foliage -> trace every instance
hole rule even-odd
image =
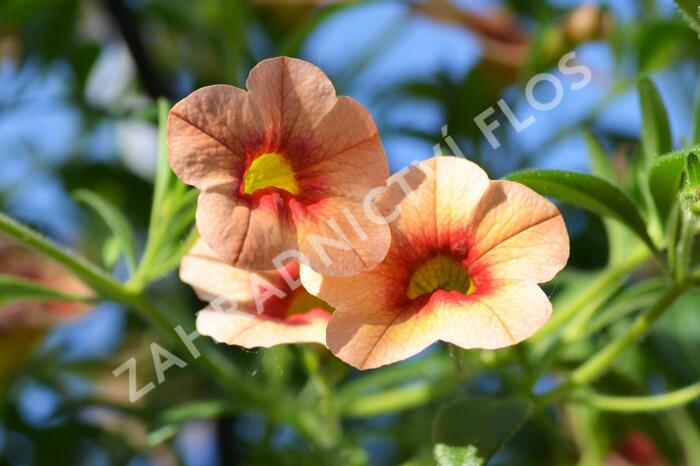
[[[164,0],[146,1],[8,0],[0,4],[0,81],[9,79],[8,92],[0,93],[0,122],[27,120],[34,133],[19,142],[0,131],[0,208],[0,232],[58,262],[89,285],[97,297],[75,296],[20,278],[0,274],[0,306],[21,301],[103,303],[83,321],[69,324],[82,342],[103,338],[94,323],[113,302],[118,308],[112,346],[72,356],[64,326],[34,352],[42,333],[27,328],[12,334],[0,325],[0,413],[0,464],[193,464],[191,455],[208,448],[212,464],[295,464],[516,465],[611,464],[633,451],[651,451],[658,464],[700,465],[699,345],[700,337],[700,247],[698,243],[700,96],[686,81],[697,82],[700,21],[695,1],[678,0],[672,12],[653,2],[639,2],[628,22],[613,8],[564,8],[561,2],[505,1],[509,14],[484,17],[446,2],[368,2],[332,4]],[[182,184],[167,166],[166,121],[171,104],[197,87],[214,83],[239,84],[259,59],[280,54],[318,59],[342,94],[355,95],[373,111],[395,170],[424,153],[397,154],[399,146],[420,152],[439,144],[453,151],[446,136],[494,175],[519,182],[557,201],[565,215],[572,238],[572,258],[567,269],[548,286],[554,309],[551,321],[530,340],[500,351],[465,350],[439,343],[409,361],[367,372],[354,371],[317,345],[297,345],[247,351],[196,338],[197,355],[182,341],[195,327],[195,311],[204,306],[175,276],[179,261],[198,237],[194,228],[197,191]],[[503,98],[522,121],[531,113],[524,92],[531,75],[555,70],[560,57],[573,49],[592,69],[609,57],[610,65],[592,83],[601,91],[599,97],[577,97],[565,78],[566,99],[597,100],[571,119],[565,111],[535,112],[533,129],[514,132],[501,112],[495,133],[503,147],[493,150],[473,119]],[[412,64],[396,79],[389,74],[402,37],[425,34],[420,24],[438,31],[458,31],[463,41],[476,37],[484,47],[467,67],[444,63],[424,73]],[[378,26],[365,45],[329,64],[314,55],[340,20],[365,11],[364,22],[385,13],[382,7],[399,11],[392,21],[373,20]],[[55,133],[70,133],[67,143],[45,128],[29,110],[47,114],[56,106],[69,109],[75,129],[58,125]],[[153,391],[131,404],[126,374],[114,378],[113,371],[133,356],[138,389],[153,381]],[[138,140],[135,160],[115,135],[124,127],[139,128],[159,142],[157,148]],[[169,368],[161,385],[153,364],[154,344],[187,365]],[[112,95],[94,96],[107,79],[96,72],[102,62],[112,77],[125,70],[127,76]],[[26,406],[42,395],[55,401],[37,419]],[[439,114],[440,124],[421,124],[423,113]],[[58,81],[59,91],[48,98],[38,90]],[[116,43],[128,60],[111,63]],[[640,122],[637,133],[619,122],[626,119]],[[363,35],[358,26],[340,41]],[[156,168],[144,174],[143,161],[150,159]],[[402,118],[395,118],[403,104],[412,106]],[[113,137],[110,145],[102,138],[106,127]],[[414,41],[407,55],[421,55]],[[598,46],[603,55],[585,55]]]

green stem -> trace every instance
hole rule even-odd
[[[4,214],[0,213],[0,231],[33,249],[53,259],[64,266],[86,282],[94,287],[97,291],[118,301],[124,301],[131,299],[129,295],[115,279],[88,261],[70,252],[64,250],[51,241],[39,234]]]
[[[653,325],[686,289],[686,285],[682,284],[671,287],[648,312],[641,315],[634,321],[624,334],[610,343],[572,373],[568,382],[576,387],[591,382],[601,375],[616,358],[648,332]]]
[[[179,324],[172,321],[157,309],[142,293],[130,289],[85,259],[62,249],[53,242],[0,212],[0,231],[29,247],[52,258],[92,286],[103,298],[123,303],[136,310],[171,342],[179,342],[180,338],[174,328]],[[267,400],[265,391],[248,379],[208,340],[197,340],[197,347],[201,355],[194,361],[225,388],[229,389],[244,397],[250,408],[267,413],[270,417],[289,424],[297,428],[303,436],[312,442],[316,442],[317,432],[309,422],[302,422],[305,418],[292,410],[286,411],[280,408],[291,400]]]
[[[700,397],[700,381],[684,388],[663,394],[651,396],[635,396],[631,397],[619,396],[610,396],[592,393],[584,395],[581,400],[594,407],[600,410],[622,412],[643,412],[664,410],[674,408],[688,403]]]
[[[159,134],[158,165],[155,179],[149,226],[148,237],[143,255],[136,271],[127,285],[128,289],[138,293],[147,286],[152,266],[161,247],[161,238],[163,234],[163,229],[167,227],[166,216],[170,211],[166,209],[169,199],[172,204],[172,198],[168,198],[168,191],[173,175],[168,163],[167,142],[167,120],[170,107],[166,99],[162,98],[158,100],[158,118]]]
[[[420,406],[436,398],[436,392],[443,391],[435,384],[422,384],[407,387],[403,387],[375,394],[365,396],[350,403],[344,407],[343,415],[350,417],[367,417],[400,411],[415,407]]]
[[[619,282],[640,265],[649,258],[649,251],[645,248],[640,247],[635,249],[625,262],[611,267],[604,272],[573,300],[555,313],[547,324],[533,336],[529,343],[539,343],[556,333],[563,327],[583,308],[603,294],[608,290],[617,286]]]
[[[639,316],[632,324],[623,335],[614,340],[578,368],[572,372],[568,380],[553,390],[540,396],[536,400],[537,409],[541,409],[560,400],[570,391],[578,386],[585,385],[593,381],[609,368],[618,356],[635,343],[650,330],[653,325],[675,301],[679,297],[687,290],[688,285],[680,284],[672,287],[663,295],[649,311]]]
[[[123,284],[88,261],[70,252],[63,250],[48,239],[3,214],[0,214],[0,231],[17,240],[34,250],[44,254],[61,264],[91,285],[103,298],[112,300],[126,304],[135,309],[162,333],[171,343],[180,341],[175,329],[178,324],[168,319],[147,299],[140,294],[126,289]],[[227,364],[220,354],[215,354],[204,345],[200,364],[206,367],[220,380],[239,391],[243,391],[252,396],[256,395],[255,390],[247,388],[238,374],[232,372],[234,366]]]
[[[333,393],[331,388],[320,370],[320,363],[316,354],[307,346],[303,346],[299,349],[302,353],[302,359],[309,378],[316,388],[320,398],[320,410],[325,421],[325,429],[323,433],[325,446],[330,447],[336,445],[341,433],[340,430],[340,424],[336,416],[336,412],[334,408]]]
[[[690,272],[689,268],[692,254],[693,242],[695,230],[695,220],[693,215],[687,212],[683,214],[681,237],[677,247],[675,275],[677,280],[681,282],[685,280]]]

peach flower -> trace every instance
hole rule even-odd
[[[388,175],[388,166],[376,126],[366,109],[350,97],[337,97],[332,83],[319,68],[298,59],[280,57],[260,62],[251,72],[247,81],[247,91],[228,85],[209,86],[196,91],[172,107],[168,122],[168,143],[171,167],[183,181],[201,190],[196,216],[202,239],[224,260],[238,268],[268,270],[280,267],[272,260],[287,251],[299,251],[313,269],[334,276],[346,276],[368,269],[379,263],[389,248],[390,236],[388,226],[367,221],[363,209],[364,196],[372,188],[383,185]]]
[[[65,294],[84,297],[94,296],[91,290],[71,273],[55,262],[13,241],[0,236],[0,274],[13,276],[38,283],[43,286],[54,289]],[[48,328],[65,320],[79,316],[88,310],[90,305],[84,303],[63,301],[35,301],[29,300],[0,305],[0,333],[8,332],[19,327]]]
[[[89,304],[63,301],[43,301],[26,300],[0,304],[0,339],[3,348],[0,354],[0,390],[14,375],[42,339],[48,329],[58,323],[81,315],[89,309]],[[66,294],[84,297],[92,296],[92,291],[67,270],[53,261],[19,244],[0,236],[0,275],[7,275],[35,282]]]
[[[326,328],[332,308],[326,303],[306,291],[299,282],[299,262],[293,262],[278,270],[258,273],[236,268],[220,260],[204,242],[199,240],[182,261],[180,271],[181,279],[192,286],[200,298],[212,303],[197,315],[197,329],[200,334],[209,336],[218,342],[250,348],[257,347],[270,347],[278,344],[312,342],[325,344]]]
[[[523,185],[506,181],[490,181],[484,171],[469,161],[453,157],[437,157],[416,165],[392,178],[381,202],[381,214],[391,220],[392,245],[383,262],[372,270],[347,278],[324,276],[302,266],[301,278],[308,290],[336,308],[327,330],[327,345],[339,358],[360,369],[374,368],[410,357],[438,340],[469,348],[495,349],[515,344],[529,337],[546,323],[551,313],[551,303],[538,284],[549,280],[566,265],[569,253],[568,235],[561,215],[553,204]]]

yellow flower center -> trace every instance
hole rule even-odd
[[[245,194],[251,194],[257,190],[269,187],[273,187],[284,190],[292,194],[299,194],[299,188],[294,173],[290,164],[282,155],[275,153],[266,153],[254,160],[246,172],[243,185]]]
[[[414,299],[424,294],[432,292],[439,289],[447,291],[457,291],[464,294],[470,294],[473,290],[473,283],[465,266],[460,262],[449,257],[440,255],[432,258],[424,262],[413,274],[410,281],[406,295],[410,299]]]

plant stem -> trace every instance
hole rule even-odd
[[[637,317],[625,333],[610,343],[571,373],[569,379],[553,390],[540,396],[536,400],[537,408],[541,409],[565,396],[568,392],[577,387],[588,384],[596,379],[614,362],[617,357],[636,342],[650,330],[652,326],[687,289],[689,285],[683,284],[676,284],[664,293],[649,311]]]
[[[90,262],[70,252],[64,250],[48,239],[4,214],[0,213],[0,231],[31,248],[53,259],[64,266],[93,287],[102,294],[119,301],[126,301],[131,297],[114,278]]]
[[[688,212],[684,212],[683,217],[681,235],[677,248],[677,255],[675,273],[676,278],[680,283],[688,277],[693,245],[695,222],[694,216]]]
[[[689,403],[700,396],[700,381],[681,389],[658,395],[650,396],[634,396],[630,397],[620,396],[610,396],[592,393],[584,395],[581,400],[594,407],[600,410],[622,412],[643,412],[663,410],[674,408]]]
[[[686,285],[682,284],[671,287],[648,312],[641,315],[634,321],[624,334],[610,343],[572,373],[568,382],[576,387],[593,381],[607,369],[619,355],[645,335],[653,325],[686,289]]]
[[[343,414],[349,417],[364,417],[373,416],[405,410],[422,405],[436,398],[436,393],[441,391],[436,384],[422,384],[406,387],[402,387],[375,394],[368,395],[352,402],[345,406]]]
[[[606,270],[573,300],[567,305],[554,314],[548,323],[534,335],[530,342],[535,343],[542,342],[548,337],[556,333],[572,319],[579,311],[582,308],[598,298],[602,294],[611,288],[616,287],[618,283],[645,261],[649,256],[649,251],[643,247],[637,247],[630,255],[627,260]]]
[[[105,299],[113,300],[130,306],[135,309],[162,333],[171,343],[178,342],[180,338],[174,329],[178,324],[170,320],[162,313],[146,298],[139,293],[133,292],[125,288],[123,284],[88,261],[70,252],[64,250],[48,239],[3,214],[0,214],[0,231],[17,240],[35,250],[46,255],[67,268],[89,284]],[[214,354],[205,344],[202,351],[201,365],[206,367],[220,380],[239,391],[245,391],[248,395],[255,396],[255,390],[246,388],[238,374],[234,373],[234,366],[228,364],[220,354]]]

